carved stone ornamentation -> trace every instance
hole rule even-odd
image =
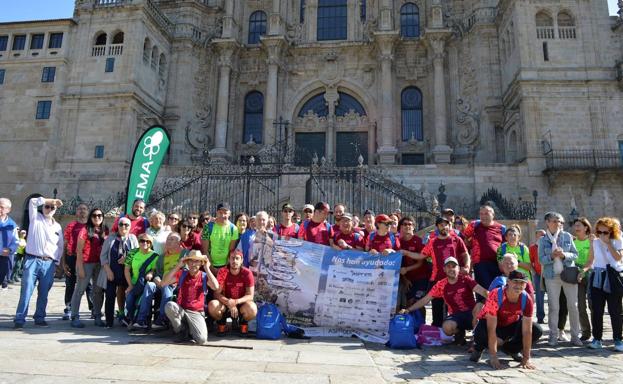
[[[206,106],[204,109],[197,112],[194,118],[188,121],[185,128],[185,139],[187,144],[191,149],[192,153],[191,158],[194,162],[200,161],[203,157],[203,151],[212,145],[212,138],[210,135],[210,129],[212,122],[212,111],[210,106]]]
[[[460,98],[457,101],[457,116],[456,120],[457,124],[457,142],[461,145],[467,146],[475,144],[479,136],[480,124],[480,113],[472,110],[471,104]]]

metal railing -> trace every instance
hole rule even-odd
[[[553,26],[551,27],[538,27],[536,28],[537,34],[537,38],[540,39],[554,39],[555,37],[555,30]]]
[[[623,159],[619,150],[605,150],[576,149],[572,150],[552,150],[544,154],[546,161],[546,171],[569,170],[588,170],[615,169],[623,167]]]
[[[558,27],[558,33],[559,39],[575,39],[576,37],[576,30],[575,26],[570,26],[572,27]]]
[[[92,47],[92,56],[96,57],[97,56],[104,56],[106,53],[106,46],[102,45],[100,46],[96,46]]]
[[[122,55],[123,51],[123,44],[113,44],[109,46],[108,53],[109,56],[117,56]]]
[[[522,201],[523,200],[514,201],[507,199],[495,188],[491,188],[481,196],[480,203],[481,205],[486,204],[492,204],[496,211],[496,217],[502,219],[508,219],[523,220],[534,219],[537,211],[537,196],[536,192],[533,192],[534,202]]]

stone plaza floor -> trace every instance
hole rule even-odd
[[[30,318],[23,330],[14,330],[12,320],[19,295],[19,285],[0,292],[0,383],[187,383],[354,383],[358,384],[415,381],[434,383],[592,383],[617,382],[623,365],[623,354],[613,352],[609,319],[606,314],[605,349],[597,351],[562,343],[555,349],[547,346],[546,333],[533,352],[533,361],[538,369],[534,371],[517,369],[517,364],[502,354],[500,358],[508,364],[506,369],[495,371],[488,367],[486,352],[479,364],[468,361],[467,347],[452,346],[434,347],[405,351],[390,350],[381,345],[363,342],[354,338],[326,338],[306,340],[284,339],[276,341],[258,340],[254,338],[241,339],[233,336],[222,338],[210,336],[207,346],[174,344],[169,333],[134,334],[119,326],[109,330],[93,326],[92,320],[85,320],[87,327],[83,329],[72,329],[68,321],[62,321],[64,282],[57,280],[49,295],[48,316],[49,328],[36,327]],[[34,313],[36,293],[30,305],[30,316]],[[243,346],[253,349],[236,349]]]

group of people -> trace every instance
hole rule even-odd
[[[416,221],[398,210],[388,214],[365,211],[360,219],[340,203],[331,208],[326,202],[304,206],[300,217],[290,203],[283,204],[278,220],[262,210],[252,217],[240,212],[230,221],[231,209],[227,203],[218,204],[213,218],[210,212],[192,213],[183,218],[181,214],[153,211],[145,218],[145,201],[135,200],[131,211],[117,217],[110,229],[104,222],[104,211],[81,204],[77,207],[75,220],[62,229],[54,217],[55,210],[63,204],[59,199],[31,198],[29,206],[30,225],[24,253],[24,267],[20,296],[14,321],[16,329],[24,326],[30,299],[38,281],[37,307],[34,316],[35,326],[46,326],[47,294],[53,283],[55,264],[60,265],[66,276],[64,319],[70,320],[73,327],[80,328],[86,326],[80,318],[80,304],[84,295],[88,296],[95,325],[112,327],[116,318],[127,327],[142,329],[162,329],[170,327],[183,339],[191,338],[200,344],[206,341],[209,327],[215,327],[218,335],[227,332],[227,318],[232,318],[232,327],[246,335],[249,323],[256,315],[253,267],[250,263],[251,248],[257,236],[269,236],[274,239],[296,238],[340,249],[356,249],[381,257],[397,251],[402,254],[398,310],[404,313],[421,311],[432,301],[432,323],[460,343],[465,343],[466,332],[473,330],[472,361],[478,362],[484,350],[488,349],[491,365],[499,369],[498,350],[507,353],[524,368],[534,368],[530,359],[531,346],[543,335],[539,324],[544,323],[544,291],[548,293],[549,346],[555,346],[561,340],[580,346],[592,336],[591,348],[602,348],[604,306],[608,304],[616,351],[623,351],[622,330],[622,308],[623,292],[615,278],[623,269],[623,245],[619,220],[609,217],[599,218],[593,227],[585,217],[572,222],[573,235],[564,230],[564,218],[554,211],[544,216],[545,228],[537,230],[535,243],[528,246],[521,242],[522,230],[517,224],[507,228],[496,220],[493,207],[486,204],[480,207],[478,220],[469,221],[446,208],[436,220],[434,230],[421,237],[415,234]],[[16,252],[19,235],[15,224],[9,217],[10,201],[0,198],[0,231],[4,258]],[[572,326],[569,341],[563,331],[567,315]]]

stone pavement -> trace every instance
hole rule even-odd
[[[534,354],[534,362],[539,370],[529,371],[516,369],[517,363],[509,362],[510,368],[494,372],[486,363],[486,353],[479,365],[469,362],[465,347],[448,346],[409,351],[395,351],[376,344],[363,343],[357,339],[327,338],[308,340],[285,339],[277,341],[209,337],[208,346],[182,345],[171,343],[172,339],[164,334],[130,334],[119,326],[110,330],[94,327],[91,320],[86,320],[87,327],[80,330],[71,328],[68,321],[61,320],[64,283],[58,280],[50,292],[48,328],[35,327],[30,319],[23,330],[12,330],[12,319],[19,294],[18,285],[0,293],[0,344],[2,353],[0,363],[0,383],[50,383],[54,382],[97,383],[139,383],[144,382],[173,383],[191,382],[228,383],[380,383],[419,380],[430,383],[600,383],[617,379],[623,362],[623,354],[612,353],[608,316],[606,322],[606,349],[597,352],[563,343],[558,349],[549,348],[542,340]],[[235,349],[230,346],[251,346],[253,350]],[[34,310],[34,296],[30,308]]]

